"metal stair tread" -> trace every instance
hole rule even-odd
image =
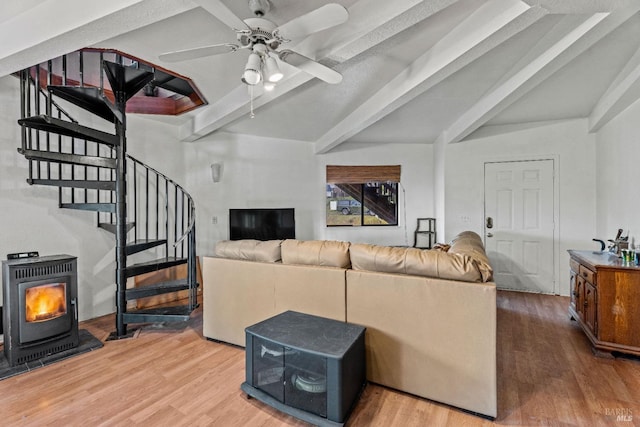
[[[154,82],[157,86],[174,92],[185,96],[189,96],[192,92],[192,90],[188,82],[183,79],[171,75],[166,73],[159,69],[155,69],[154,72]]]
[[[162,258],[140,263],[130,265],[126,267],[126,273],[127,277],[131,277],[150,272],[156,271],[175,266],[187,263],[187,258],[166,257]]]
[[[115,203],[62,203],[58,206],[61,208],[71,209],[100,212],[115,213]]]
[[[99,88],[95,87],[58,86],[51,85],[47,87],[51,93],[100,117],[113,123],[117,120],[123,122],[123,116],[104,95]]]
[[[117,230],[116,229],[116,224],[102,222],[98,224],[98,227],[103,229],[113,234],[115,234]],[[135,223],[131,222],[132,223],[126,223],[126,232],[130,231],[134,226],[135,228]]]
[[[19,124],[26,127],[43,131],[50,132],[74,138],[84,139],[113,146],[119,145],[119,138],[115,135],[84,126],[77,123],[59,119],[45,115],[38,115],[17,120]]]
[[[187,279],[177,279],[148,285],[144,285],[133,288],[127,288],[125,292],[126,294],[126,299],[129,300],[169,293],[190,289],[190,287]],[[195,284],[196,289],[199,284]]]
[[[158,246],[162,245],[167,243],[167,239],[139,239],[134,241],[126,243],[126,251],[127,255],[131,255],[138,252]]]
[[[82,155],[78,154],[64,153],[41,150],[25,149],[19,148],[18,151],[28,159],[61,163],[85,166],[100,167],[112,169],[116,169],[116,159],[106,157]]]
[[[91,180],[51,179],[27,179],[27,182],[31,185],[46,185],[62,187],[100,190],[115,191],[115,181],[111,181],[103,180],[105,181]]]
[[[143,87],[154,79],[154,75],[153,73],[143,69],[128,67],[109,61],[103,61],[103,68],[114,92],[119,91],[123,92],[127,101],[129,99],[143,88]]]
[[[145,309],[130,311],[123,313],[123,316],[125,323],[145,323],[168,322],[188,321],[192,312],[197,306],[193,307],[186,305],[181,306],[171,306]]]

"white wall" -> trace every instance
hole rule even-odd
[[[357,144],[346,144],[335,152],[320,156],[315,155],[312,144],[299,141],[287,141],[218,132],[185,147],[186,161],[187,187],[195,199],[197,208],[198,251],[200,255],[212,254],[215,242],[228,238],[228,212],[230,208],[292,207],[296,209],[296,237],[300,239],[327,239],[400,245],[413,244],[413,231],[416,225],[416,217],[433,216],[432,195],[432,170],[431,147],[426,145],[365,146]],[[399,226],[383,227],[326,227],[325,208],[325,168],[327,164],[359,165],[402,164],[401,180],[404,190],[400,190]],[[210,168],[211,163],[222,163],[222,177],[219,183],[212,183]],[[405,211],[408,225],[405,230]],[[215,216],[218,224],[212,224]]]
[[[296,236],[301,239],[313,239],[313,203],[317,193],[324,191],[316,179],[315,165],[311,145],[295,141],[286,141],[225,133],[214,133],[193,143],[184,144],[186,185],[196,204],[198,255],[212,255],[216,241],[229,239],[229,222],[228,213],[230,208],[294,208],[296,213]],[[222,163],[221,178],[217,183],[212,182],[211,163]],[[213,224],[215,216],[217,223]]]
[[[597,156],[597,214],[596,235],[601,239],[605,240],[614,238],[618,228],[622,228],[625,236],[628,232],[630,237],[634,240],[635,244],[640,244],[640,199],[638,187],[640,180],[640,103],[638,101],[602,128],[597,134],[596,152]]]
[[[569,295],[568,249],[597,249],[596,244],[590,240],[595,237],[596,209],[595,135],[588,134],[586,119],[512,126],[488,127],[477,132],[464,142],[448,145],[446,159],[446,231],[446,241],[462,230],[468,229],[484,235],[484,163],[489,161],[528,160],[551,158],[557,161],[557,187],[560,192],[556,196],[559,221],[556,225],[556,233],[559,243],[555,256],[556,288],[561,295]]]
[[[450,241],[445,239],[446,221],[446,164],[447,148],[444,140],[438,139],[435,143],[433,149],[434,156],[433,165],[434,163],[433,172],[434,187],[433,191],[434,197],[434,216],[437,220],[436,224],[437,236],[440,236],[436,240],[439,242],[445,242]]]

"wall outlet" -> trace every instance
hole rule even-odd
[[[212,216],[212,224],[214,224],[214,225],[218,223],[218,217],[216,216]]]

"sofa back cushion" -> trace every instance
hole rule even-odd
[[[351,263],[349,253],[350,242],[320,240],[304,241],[292,239],[283,240],[281,247],[282,259],[283,264],[313,265],[345,268],[349,268]]]
[[[450,243],[449,253],[467,255],[474,259],[482,276],[483,282],[489,282],[493,280],[493,271],[485,251],[481,237],[477,233],[470,231],[465,231],[458,234]]]
[[[244,260],[266,262],[277,262],[281,260],[281,246],[282,240],[259,241],[259,240],[246,239],[244,240],[237,240],[233,241],[229,240],[221,241],[216,244],[215,253],[216,257]]]
[[[463,281],[472,282],[482,282],[482,276],[476,264],[472,258],[466,255],[430,250],[423,250],[415,248],[409,248],[380,246],[369,244],[351,244],[350,250],[352,269],[357,270],[363,270],[390,273],[396,273]]]

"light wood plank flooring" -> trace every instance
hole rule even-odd
[[[244,378],[244,351],[239,348],[205,340],[202,336],[202,313],[198,310],[187,328],[180,330],[143,330],[137,338],[119,341],[107,341],[102,349],[21,375],[0,381],[0,426],[302,426],[306,424],[276,411],[245,395],[238,389]],[[640,360],[628,358],[604,359],[593,356],[587,339],[567,315],[568,298],[563,297],[499,291],[498,296],[498,417],[493,422],[450,407],[372,384],[368,384],[347,426],[487,426],[491,425],[560,426],[640,426]],[[114,329],[113,315],[84,322],[80,325],[102,340]],[[628,421],[617,420],[617,415],[626,415]]]

